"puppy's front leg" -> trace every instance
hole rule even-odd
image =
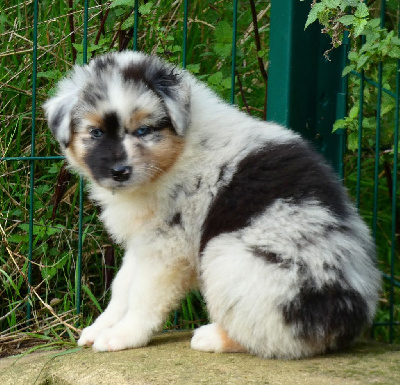
[[[112,284],[112,294],[110,302],[106,309],[96,320],[91,326],[84,328],[78,341],[78,345],[83,346],[91,346],[103,330],[112,327],[124,317],[127,312],[128,308],[129,291],[132,284],[133,276],[132,272],[135,268],[134,261],[132,258],[124,258],[123,263]]]
[[[131,271],[130,287],[128,293],[127,310],[123,318],[113,326],[102,331],[100,335],[94,340],[93,349],[97,351],[113,351],[142,346],[146,345],[154,332],[161,327],[167,315],[194,283],[195,271],[188,258],[170,256],[166,258],[162,258],[159,253],[146,253],[140,256],[132,250],[127,252],[124,258],[130,260]]]

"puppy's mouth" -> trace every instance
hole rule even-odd
[[[135,183],[133,169],[131,166],[121,165],[116,165],[111,168],[101,175],[92,174],[93,179],[102,187],[113,190],[118,189],[122,189],[132,187]]]

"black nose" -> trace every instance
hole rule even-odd
[[[128,166],[123,166],[117,165],[112,168],[111,171],[112,178],[116,181],[121,182],[128,180],[131,174],[132,170],[132,168]]]

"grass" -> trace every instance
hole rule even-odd
[[[108,237],[97,218],[97,209],[86,199],[83,211],[82,312],[78,317],[75,313],[76,303],[76,268],[77,264],[79,179],[64,168],[64,161],[42,160],[34,163],[34,189],[32,261],[32,287],[28,283],[30,163],[23,161],[0,161],[0,347],[0,354],[8,354],[18,346],[46,345],[49,341],[69,344],[77,335],[78,326],[88,325],[108,303],[110,282],[120,262],[122,252]],[[31,145],[33,4],[31,0],[4,0],[0,9],[0,157],[27,156],[31,155]],[[59,150],[47,127],[40,107],[56,83],[72,66],[74,62],[81,63],[83,59],[83,2],[41,0],[39,4],[37,104],[35,154],[39,156],[59,155]],[[231,79],[232,3],[222,0],[208,2],[190,1],[188,24],[187,68],[229,101]],[[265,80],[260,70],[260,61],[267,69],[270,5],[269,1],[257,1],[256,8],[261,47],[256,46],[251,10],[247,2],[239,2],[236,86],[236,102],[241,109],[261,118],[265,116]],[[156,0],[140,6],[138,48],[146,52],[156,53],[175,63],[182,63],[183,27],[183,0]],[[90,0],[89,5],[89,19],[88,44],[89,57],[111,50],[133,49],[133,7],[126,1],[113,2],[111,8],[102,0]],[[166,328],[193,328],[208,319],[200,293],[194,292],[182,301],[181,308],[166,321]],[[380,189],[385,200],[379,211],[379,239],[380,265],[383,271],[388,272],[389,227],[391,222],[387,183],[383,175],[380,179]],[[368,154],[363,166],[363,215],[370,223],[372,182],[370,174],[371,161]],[[351,193],[354,194],[354,156],[351,152],[347,159],[347,180]],[[388,319],[388,295],[385,290],[378,319]],[[32,307],[32,319],[27,324],[26,317],[28,300]],[[380,339],[387,340],[387,328],[377,333]],[[399,317],[398,292],[396,288],[396,317]],[[400,281],[400,267],[397,263],[396,279]]]

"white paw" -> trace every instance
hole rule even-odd
[[[116,351],[144,346],[148,343],[149,337],[144,335],[142,336],[137,336],[137,333],[130,329],[127,329],[114,327],[109,329],[103,330],[99,336],[96,339],[93,345],[93,350],[100,352],[112,351]]]
[[[95,325],[91,325],[91,326],[84,328],[77,343],[78,343],[79,346],[92,346],[94,343],[96,339],[104,329],[99,328]]]
[[[191,340],[191,348],[202,351],[211,352],[221,352],[223,347],[223,341],[221,340],[220,331],[219,327],[214,323],[200,327],[196,330]]]

